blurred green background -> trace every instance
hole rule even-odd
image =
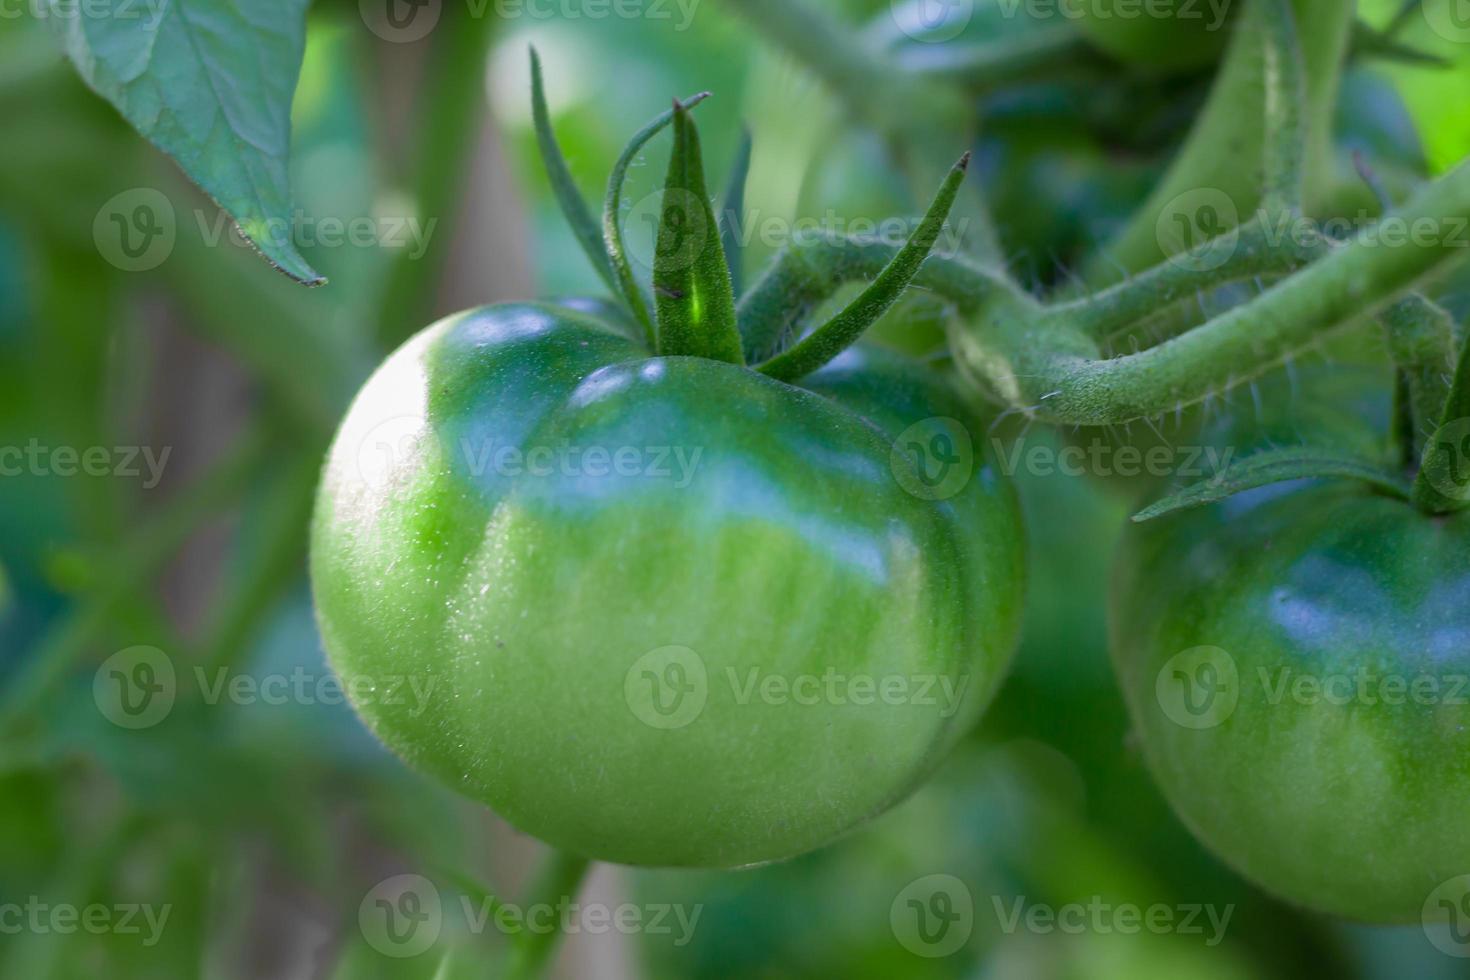
[[[542,846],[398,764],[332,696],[304,578],[304,531],[321,454],[352,392],[388,349],[439,315],[494,300],[596,294],[597,282],[551,200],[530,127],[527,44],[543,52],[554,121],[576,178],[593,201],[626,137],[676,95],[712,90],[699,114],[713,186],[720,186],[745,125],[755,141],[747,203],[752,218],[882,218],[918,209],[882,144],[807,72],[719,2],[643,3],[640,17],[601,16],[575,0],[476,18],[447,3],[439,28],[421,41],[395,44],[369,30],[356,2],[315,5],[295,111],[292,186],[309,228],[374,217],[378,242],[302,247],[331,285],[309,292],[269,270],[248,248],[217,237],[219,212],[78,80],[34,15],[0,17],[0,365],[0,446],[21,450],[0,480],[0,977],[495,977],[505,935],[465,914],[487,894],[516,895]],[[930,786],[859,834],[789,864],[725,875],[597,868],[581,898],[603,907],[676,908],[695,918],[690,929],[574,929],[555,964],[562,977],[948,977],[1021,978],[1452,977],[1470,972],[1433,948],[1419,928],[1367,928],[1306,915],[1263,896],[1202,850],[1164,805],[1131,743],[1105,649],[1108,561],[1132,500],[1086,476],[1021,475],[1033,570],[1025,637],[1012,676],[982,724]],[[1147,78],[1111,66],[1102,82],[1040,81],[979,96],[978,166],[1013,270],[1036,288],[1062,283],[1145,197],[1208,89],[1209,68]],[[1368,59],[1351,70],[1340,111],[1341,152],[1365,148],[1388,176],[1411,181],[1463,157],[1470,142],[1467,61],[1449,69]],[[1197,930],[1030,929],[1010,919],[1015,905],[1205,906],[1230,917],[1221,937],[1201,912]],[[893,924],[910,886],[939,873],[960,879],[974,904],[962,947],[938,958]],[[102,242],[110,202],[142,190],[162,193],[172,207],[174,244],[156,268],[133,272]],[[436,943],[411,957],[367,924],[374,894],[402,874],[423,876],[440,902]],[[107,663],[171,669],[178,694],[164,718],[133,727],[109,708]],[[886,341],[942,358],[937,311],[918,296],[881,328]],[[305,695],[200,698],[195,678],[303,679]],[[894,38],[888,0],[827,2],[832,14]],[[656,189],[665,147],[656,141],[626,194],[635,203]],[[426,252],[382,240],[409,219],[430,232]],[[1071,436],[997,425],[995,438],[1039,444]],[[96,907],[112,926],[91,929],[52,913]],[[780,241],[756,233],[746,258],[752,275]],[[1381,23],[1398,4],[1363,5]]]

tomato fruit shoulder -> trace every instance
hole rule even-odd
[[[1129,536],[1115,581],[1112,639],[1116,669],[1149,765],[1174,808],[1200,839],[1243,874],[1280,896],[1318,910],[1368,921],[1416,921],[1438,886],[1470,871],[1470,842],[1463,819],[1470,802],[1470,699],[1470,515],[1434,518],[1358,485],[1287,485],[1262,490],[1145,525]]]
[[[362,718],[402,758],[493,807],[519,828],[576,854],[628,864],[729,867],[780,859],[817,847],[904,798],[973,722],[1004,673],[1017,636],[1022,584],[1020,524],[1012,489],[984,458],[966,411],[942,380],[897,354],[854,347],[794,387],[733,364],[695,357],[656,357],[601,319],[565,308],[525,303],[475,310],[431,326],[392,356],[362,390],[335,440],[321,486],[313,531],[312,578],[324,643]],[[388,683],[414,676],[424,701],[387,697]]]

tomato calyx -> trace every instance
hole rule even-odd
[[[648,123],[630,140],[611,172],[600,229],[574,184],[551,126],[540,59],[531,49],[533,118],[542,159],[559,206],[592,265],[637,325],[646,347],[656,356],[693,356],[745,366],[780,381],[794,383],[822,367],[858,340],[903,295],[933,251],[966,175],[971,155],[967,151],[945,177],[927,211],[912,234],[861,294],[827,321],[809,330],[790,330],[791,324],[774,322],[779,314],[758,304],[741,304],[741,265],[734,219],[740,215],[750,156],[750,134],[744,134],[718,218],[711,207],[698,132],[690,110],[710,94],[706,92],[673,103],[671,108]],[[622,230],[622,188],[632,160],[655,135],[672,125],[674,142],[663,192],[651,274],[652,300],[632,268]],[[761,350],[772,335],[782,338],[775,351]]]

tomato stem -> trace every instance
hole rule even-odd
[[[77,661],[93,648],[113,620],[116,611],[142,583],[150,582],[202,524],[235,503],[268,460],[271,442],[265,429],[255,428],[248,432],[223,458],[180,494],[177,505],[161,510],[156,518],[140,525],[123,543],[113,559],[98,566],[111,572],[38,642],[19,673],[9,681],[0,702],[0,732],[7,731],[51,690],[64,681]]]
[[[525,893],[522,908],[549,907],[559,912],[575,900],[591,864],[590,860],[552,847],[543,859]],[[534,980],[543,976],[562,934],[559,914],[555,919],[557,928],[524,932],[512,952],[506,976],[509,980]]]
[[[794,381],[816,370],[846,349],[894,305],[916,276],[935,246],[967,171],[971,156],[968,152],[963,155],[942,184],[925,217],[910,238],[867,288],[849,305],[794,346],[761,365],[759,369],[770,377],[785,381]]]
[[[809,315],[848,282],[870,282],[895,260],[902,246],[879,238],[855,238],[832,234],[798,242],[783,249],[738,304],[738,317],[751,362],[761,363],[778,353]],[[991,299],[1002,295],[1024,300],[1026,295],[999,269],[982,266],[965,257],[942,253],[930,255],[917,269],[910,287],[930,291],[953,303],[961,313],[973,313]]]
[[[1263,211],[1256,219],[1202,243],[1131,278],[1087,296],[1056,303],[1049,308],[1049,316],[1069,322],[1076,329],[1100,341],[1158,311],[1159,307],[1229,284],[1259,277],[1290,272],[1331,250],[1326,240],[1297,240],[1288,234],[1275,241],[1272,227],[1294,219],[1283,211],[1275,221]]]
[[[415,138],[404,141],[418,149],[411,178],[414,204],[420,217],[440,222],[427,252],[419,257],[404,249],[393,261],[377,325],[377,338],[381,347],[391,350],[408,338],[432,312],[434,293],[445,266],[454,236],[455,216],[462,210],[456,205],[484,121],[485,94],[482,79],[486,56],[501,21],[493,17],[476,17],[452,4],[446,11],[446,22],[435,35],[433,59],[425,88],[416,98],[422,121]]]
[[[1029,296],[1001,273],[952,256],[934,255],[920,267],[912,283],[951,301],[960,317],[950,337],[959,368],[979,387],[1011,409],[1060,424],[1109,425],[1170,412],[1262,374],[1329,331],[1378,312],[1421,279],[1464,254],[1453,230],[1470,212],[1470,162],[1428,185],[1404,206],[1384,216],[1376,229],[1436,227],[1444,233],[1427,241],[1391,241],[1373,229],[1345,244],[1314,238],[1284,258],[1257,256],[1265,268],[1319,254],[1324,257],[1278,282],[1250,300],[1177,337],[1134,354],[1103,358],[1095,336],[1099,327],[1125,323],[1127,317],[1167,303],[1189,289],[1190,276],[1164,268],[1141,278],[1143,285],[1106,291],[1099,312],[1090,312],[1089,301],[1070,301],[1050,307]],[[763,329],[751,329],[746,336],[759,343],[790,328],[796,313],[813,309],[846,282],[868,282],[893,260],[898,248],[891,243],[828,236],[785,249],[739,305],[742,324],[771,316]],[[1204,269],[1201,281],[1214,281],[1215,271]]]
[[[1397,431],[1403,433],[1402,455],[1415,464],[1419,460],[1434,429],[1439,423],[1449,397],[1455,358],[1453,321],[1448,311],[1415,293],[1395,303],[1386,310],[1381,318],[1393,358],[1401,378],[1402,398],[1396,404],[1396,413],[1400,418]]]
[[[1305,66],[1292,7],[1288,0],[1265,0],[1262,7],[1265,26],[1262,54],[1265,79],[1264,190],[1260,207],[1266,212],[1300,212],[1305,190],[1304,158],[1308,145],[1308,97]]]
[[[1347,244],[1334,246],[1326,257],[1192,331],[1139,353],[1108,359],[1082,355],[1058,345],[1002,309],[989,320],[976,318],[955,335],[957,359],[963,368],[998,391],[1012,391],[1012,406],[1035,416],[1069,424],[1094,425],[1115,424],[1172,411],[1266,372],[1328,331],[1377,312],[1421,278],[1461,254],[1462,245],[1449,230],[1470,212],[1470,164],[1463,164],[1418,194],[1408,205],[1386,216],[1378,227],[1436,227],[1443,232],[1429,241],[1391,243],[1373,234],[1362,235]]]
[[[1197,215],[1204,207],[1247,215],[1263,204],[1273,211],[1283,203],[1298,204],[1305,193],[1307,209],[1329,181],[1333,113],[1354,14],[1354,4],[1293,0],[1295,30],[1290,28],[1285,0],[1249,0],[1244,9],[1205,106],[1173,163],[1146,203],[1085,273],[1088,282],[1106,282],[1151,266],[1162,257],[1159,224],[1175,214]],[[1294,56],[1283,47],[1293,35],[1300,41]],[[1247,107],[1264,107],[1266,124],[1262,126],[1262,115]],[[1300,89],[1294,61],[1301,58]]]

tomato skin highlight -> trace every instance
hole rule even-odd
[[[729,363],[685,357],[655,358],[614,328],[582,312],[523,303],[473,311],[431,326],[390,358],[358,396],[328,458],[313,528],[312,577],[323,641],[362,718],[404,760],[491,806],[522,830],[577,854],[626,864],[731,867],[782,859],[820,846],[904,798],[974,721],[1002,678],[1017,638],[1023,580],[1020,520],[1012,488],[981,457],[983,430],[971,424],[977,458],[965,488],[943,500],[906,491],[894,437],[927,418],[969,418],[943,381],[899,355],[853,348],[796,387]],[[430,693],[426,704],[388,704],[383,679],[410,674]],[[883,682],[908,685],[903,699],[880,696]],[[551,450],[551,464],[533,468],[532,452]]]
[[[1435,887],[1470,870],[1470,835],[1465,834],[1470,788],[1470,515],[1434,519],[1356,484],[1275,486],[1144,525],[1130,534],[1118,564],[1111,627],[1115,666],[1149,766],[1178,815],[1202,841],[1246,877],[1279,896],[1316,910],[1371,922],[1418,922]]]

